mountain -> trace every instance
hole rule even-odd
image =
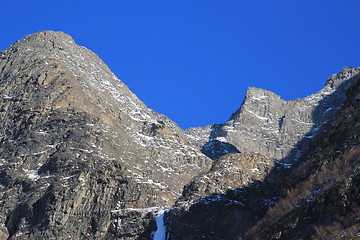
[[[184,187],[183,193],[173,208],[166,214],[169,239],[285,239],[358,239],[360,231],[360,197],[359,187],[360,151],[360,124],[360,74],[350,75],[346,82],[347,90],[343,94],[344,102],[336,114],[326,120],[315,134],[309,139],[308,134],[303,137],[308,147],[292,159],[288,157],[281,161],[272,161],[258,154],[244,154],[234,153],[225,155],[216,160],[209,172],[196,178]],[[344,72],[353,71],[353,69],[345,69],[338,75],[332,76],[329,80],[344,76]],[[312,114],[318,116],[319,110],[315,109]],[[319,104],[319,109],[325,109]]]
[[[0,239],[151,239],[166,235],[170,239],[295,239],[328,236],[329,231],[339,233],[343,230],[350,237],[358,230],[358,208],[359,130],[358,101],[360,68],[344,68],[341,72],[330,77],[320,91],[306,98],[286,101],[270,91],[251,87],[239,109],[225,123],[183,130],[167,117],[151,110],[132,93],[110,70],[97,55],[85,48],[77,45],[71,37],[61,32],[43,31],[24,37],[0,53],[0,185]]]
[[[83,47],[76,45],[71,37],[61,32],[46,31],[33,34],[28,36],[1,52],[0,59],[0,112],[1,116],[0,149],[1,168],[0,173],[2,187],[0,211],[2,224],[7,228],[2,232],[13,239],[30,238],[35,239],[64,237],[68,236],[74,239],[88,238],[137,237],[149,224],[154,218],[158,210],[171,206],[180,193],[183,186],[198,174],[211,168],[211,160],[191,145],[181,129],[168,118],[149,109],[119,80],[113,75],[109,69],[95,54]]]
[[[360,131],[360,100],[359,96],[360,90],[360,76],[357,76],[346,94],[347,98],[342,108],[330,122],[324,127],[323,134],[312,143],[309,149],[303,156],[299,165],[286,177],[282,179],[282,194],[276,205],[268,211],[264,217],[253,227],[247,232],[243,239],[360,239],[360,139],[359,135]]]
[[[220,156],[228,153],[241,152],[256,152],[271,158],[279,160],[293,160],[299,157],[302,151],[307,148],[310,139],[314,137],[324,124],[341,106],[346,98],[344,94],[350,83],[348,80],[360,72],[360,68],[344,68],[341,72],[330,77],[323,88],[318,92],[305,98],[286,101],[281,99],[280,96],[266,90],[252,87],[248,88],[244,101],[241,106],[230,118],[226,123],[213,125],[202,128],[191,128],[186,130],[187,136],[192,140],[195,145],[212,159],[216,159]],[[217,145],[220,145],[219,150],[214,152],[210,151]]]

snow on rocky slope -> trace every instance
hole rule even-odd
[[[77,45],[71,37],[61,32],[44,31],[27,36],[0,53],[0,142],[0,157],[1,161],[0,174],[2,187],[0,211],[2,222],[7,229],[2,235],[21,239],[49,237],[54,238],[68,236],[79,239],[92,236],[96,238],[111,237],[125,237],[129,239],[149,235],[154,230],[155,216],[159,208],[169,207],[181,193],[182,187],[196,175],[211,168],[211,160],[190,144],[180,128],[168,118],[149,109],[116,77],[97,55],[85,48]]]
[[[305,98],[285,101],[278,95],[269,91],[257,88],[250,87],[240,108],[232,115],[228,121],[223,124],[217,124],[200,128],[191,128],[186,130],[186,134],[193,143],[211,158],[216,158],[226,153],[239,151],[246,153],[255,152],[261,154],[270,158],[279,160],[283,159],[289,161],[296,160],[307,147],[309,142],[319,131],[324,123],[341,107],[345,99],[345,92],[349,85],[351,79],[360,72],[360,68],[344,68],[341,72],[330,77],[326,82],[325,86],[318,92]],[[214,141],[227,147],[228,151],[222,152],[212,152],[206,148],[214,146]]]
[[[23,239],[150,239],[154,236],[164,237],[165,226],[175,227],[174,222],[169,224],[167,213],[191,208],[192,203],[205,202],[209,206],[213,204],[221,209],[231,206],[244,209],[246,204],[221,196],[229,191],[239,195],[234,189],[263,181],[267,174],[277,169],[288,169],[322,129],[323,124],[342,107],[350,80],[360,72],[360,68],[345,68],[339,73],[329,78],[322,90],[306,98],[286,101],[274,93],[256,88],[249,88],[241,106],[226,123],[183,130],[168,118],[146,107],[110,70],[97,55],[85,48],[77,45],[71,37],[61,32],[43,31],[28,36],[12,45],[0,53],[0,182],[2,190],[0,194],[0,238]],[[162,214],[163,210],[172,207],[175,202],[186,207],[174,208]],[[273,204],[274,200],[263,198],[264,206]],[[201,212],[201,204],[198,212],[211,216],[211,212]]]

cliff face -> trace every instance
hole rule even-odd
[[[193,177],[210,168],[212,161],[191,145],[178,126],[166,117],[150,110],[119,80],[115,77],[104,63],[92,52],[75,44],[71,37],[63,33],[55,32],[39,32],[22,39],[0,53],[0,123],[0,153],[1,165],[0,172],[2,188],[0,209],[2,223],[7,229],[8,235],[14,239],[70,237],[78,239],[88,237],[102,238],[106,236],[135,238],[143,233],[159,209],[170,206],[179,195],[183,186]]]
[[[193,140],[195,145],[211,158],[215,159],[219,156],[232,152],[233,153],[239,151],[245,153],[255,152],[273,159],[291,161],[296,160],[307,147],[311,139],[315,136],[324,123],[340,108],[344,101],[344,96],[350,82],[349,79],[360,73],[360,68],[344,68],[340,73],[332,76],[328,79],[324,87],[319,92],[305,98],[287,101],[283,100],[277,95],[269,91],[252,87],[248,89],[244,101],[241,106],[231,117],[226,123],[199,128],[191,128],[186,130],[186,134]],[[224,145],[217,151],[212,151],[214,143]]]
[[[303,156],[300,163],[292,172],[290,176],[285,177],[282,181],[283,185],[281,198],[275,206],[252,228],[248,231],[243,239],[358,239],[360,235],[360,140],[360,127],[359,123],[360,117],[360,77],[356,78],[354,83],[349,89],[346,95],[347,99],[343,107],[329,123],[324,127],[323,134],[311,143],[309,150]]]
[[[358,75],[349,80],[350,87],[344,95],[345,101],[339,111],[324,124],[320,131],[309,143],[308,147],[295,162],[268,161],[260,155],[246,154],[246,165],[242,164],[241,155],[233,154],[226,155],[215,161],[212,169],[207,173],[196,178],[185,187],[182,196],[177,203],[166,215],[170,239],[293,239],[358,239],[360,230],[359,217],[359,180],[360,158],[359,140],[360,100],[360,76]]]
[[[354,231],[358,217],[352,209],[358,199],[358,100],[360,68],[344,68],[342,72],[329,78],[321,91],[306,98],[287,101],[266,90],[250,88],[242,105],[225,124],[182,130],[170,119],[147,108],[109,69],[94,53],[76,44],[70,36],[60,32],[45,31],[29,35],[0,53],[0,222],[0,239],[152,239],[155,230],[165,226],[158,225],[164,220],[169,239],[235,239],[241,236],[248,239],[295,238],[301,231],[306,238],[317,231],[324,235],[328,228],[304,228],[308,224],[319,226],[334,218],[315,218],[315,213],[324,216],[351,214],[353,220],[346,222],[338,216],[336,228],[345,227]],[[351,168],[341,165],[341,178],[333,177],[333,185],[320,185],[315,174],[326,169],[336,169],[340,161],[333,159],[343,159]],[[315,181],[311,192],[296,200],[297,208],[285,204],[290,190],[300,187],[308,181]],[[335,202],[343,205],[327,215],[326,208]],[[273,213],[278,205],[284,207],[283,215]],[[336,188],[346,189],[345,194]],[[299,220],[299,216],[310,220]],[[344,202],[342,198],[352,199]]]

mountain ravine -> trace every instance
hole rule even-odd
[[[270,214],[287,197],[287,193],[323,170],[332,167],[324,158],[329,150],[335,160],[337,150],[344,154],[355,153],[348,162],[355,169],[359,169],[356,145],[358,130],[358,80],[360,68],[344,68],[341,72],[330,77],[320,91],[306,98],[286,101],[274,93],[258,88],[249,88],[243,103],[227,122],[199,128],[182,129],[167,117],[151,110],[130,91],[110,70],[97,55],[85,48],[77,45],[71,37],[61,32],[43,31],[27,36],[0,52],[0,235],[0,239],[223,239],[247,238],[252,239],[276,239],[281,224]],[[356,173],[343,170],[339,173],[346,186],[357,183]],[[337,230],[351,228],[351,234],[356,233],[357,219],[354,214],[353,223],[338,223]],[[303,232],[304,228],[298,227],[279,236],[290,236],[282,239],[299,239],[296,231]],[[351,202],[356,205],[358,189],[349,187]],[[346,146],[329,148],[324,142],[326,137],[331,143],[346,142]],[[270,221],[277,226],[274,231],[262,227],[262,221]],[[310,214],[310,219],[316,219],[303,224],[320,226],[321,221]],[[303,211],[294,211],[287,221],[291,222],[297,215],[302,216]],[[318,182],[313,181],[315,192]],[[310,232],[305,237],[316,236]],[[315,209],[313,213],[318,214],[321,210]],[[311,166],[306,172],[303,166]],[[341,210],[346,214],[351,215],[349,211]],[[323,206],[314,204],[314,208]]]

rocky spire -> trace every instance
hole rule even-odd
[[[239,151],[248,153],[253,152],[259,153],[272,159],[291,161],[296,160],[301,152],[306,149],[310,139],[314,137],[325,122],[340,108],[344,101],[346,89],[350,86],[352,78],[360,73],[360,68],[344,68],[340,73],[332,75],[326,82],[325,86],[318,92],[305,98],[301,98],[293,100],[285,101],[278,95],[266,90],[252,87],[248,88],[244,101],[241,106],[230,118],[227,122],[223,124],[210,126],[203,128],[193,128],[186,130],[188,137],[202,143],[200,149],[204,146],[209,146],[208,141],[219,140],[222,144],[234,147]],[[213,151],[206,149],[205,153]],[[216,153],[217,156],[222,154]]]

